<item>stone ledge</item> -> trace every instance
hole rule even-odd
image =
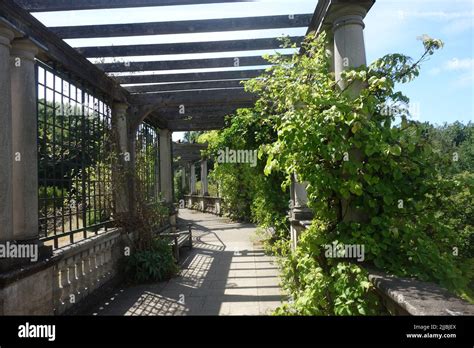
[[[52,257],[11,271],[0,273],[0,289],[3,288],[12,283],[39,272],[59,262],[61,259],[70,257],[74,255],[82,252],[91,248],[91,245],[93,245],[119,237],[121,233],[121,229],[115,228],[105,232],[104,232],[96,236],[82,240],[78,242],[59,249],[55,250]]]
[[[373,283],[384,300],[392,303],[397,314],[402,314],[422,316],[474,315],[474,306],[466,301],[459,298],[432,282],[424,282],[414,279],[391,276],[378,271],[368,270],[369,274],[369,280]]]

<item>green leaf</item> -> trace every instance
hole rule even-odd
[[[349,188],[350,192],[358,196],[361,196],[363,192],[361,183],[356,182],[352,181],[351,180]]]
[[[401,147],[397,144],[389,147],[389,153],[395,156],[400,156],[402,151]]]

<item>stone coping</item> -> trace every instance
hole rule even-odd
[[[222,198],[220,197],[211,196],[195,195],[184,195],[185,198],[192,198],[207,199],[222,200]]]
[[[68,258],[92,248],[96,244],[101,243],[120,237],[122,230],[118,228],[112,228],[107,231],[95,236],[88,238],[58,249],[54,251],[52,256],[46,259],[6,272],[0,273],[0,289],[10,284],[26,277],[32,274],[39,272],[52,266],[64,258]]]
[[[368,269],[369,275],[369,279],[383,296],[394,302],[404,311],[409,315],[426,316],[474,315],[474,306],[468,302],[455,296],[435,283],[429,282],[425,282],[410,278],[403,278],[390,275],[370,269]]]

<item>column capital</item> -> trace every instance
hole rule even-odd
[[[15,35],[13,31],[7,28],[0,25],[0,45],[3,45],[9,47],[7,48],[11,48],[11,41],[14,39]]]
[[[129,106],[128,104],[121,102],[116,102],[114,103],[113,104],[113,109],[116,111],[127,111],[127,110]]]
[[[163,137],[170,136],[172,132],[168,129],[160,129],[159,132],[160,137]]]
[[[20,38],[12,41],[11,56],[26,59],[33,61],[34,61],[35,58],[39,51],[36,45],[32,43],[29,39],[24,38]]]
[[[330,14],[330,18],[332,19],[332,31],[334,32],[340,28],[346,25],[359,25],[365,28],[365,25],[363,20],[367,14],[367,9],[362,6],[353,4],[351,5],[346,5],[343,7],[341,7]]]

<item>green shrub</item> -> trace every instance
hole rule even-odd
[[[131,255],[126,259],[126,273],[129,280],[139,283],[161,281],[167,280],[176,275],[178,271],[178,267],[175,262],[171,248],[166,239],[161,238],[157,238],[152,241],[151,247],[148,249],[132,251]]]

